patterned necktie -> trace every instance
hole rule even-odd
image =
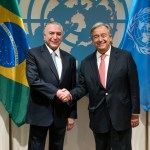
[[[55,65],[57,72],[58,70],[58,69],[56,61],[56,53],[54,52],[52,52],[51,55]]]
[[[102,54],[101,57],[101,61],[99,69],[99,73],[101,82],[104,88],[105,88],[105,60],[104,60],[106,56],[106,54]]]

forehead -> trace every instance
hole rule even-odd
[[[62,30],[61,26],[60,26],[56,24],[48,24],[45,28],[45,32],[50,32],[48,31],[55,32],[62,32]]]
[[[95,28],[92,33],[94,34],[99,33],[109,33],[109,31],[107,27],[103,26],[98,26],[100,27]]]

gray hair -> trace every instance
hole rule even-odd
[[[57,25],[61,27],[62,33],[64,33],[63,28],[61,24],[55,21],[51,21],[49,22],[46,24],[45,24],[43,32],[43,35],[45,35],[45,29],[47,26],[48,25],[52,24]]]
[[[94,24],[91,29],[90,33],[91,39],[92,37],[93,30],[94,30],[99,27],[104,26],[107,28],[110,35],[111,37],[111,30],[108,24],[102,23],[103,22],[98,22]]]

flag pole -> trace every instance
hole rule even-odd
[[[10,114],[9,116],[9,150],[12,150],[12,127]]]
[[[145,139],[146,150],[148,150],[149,146],[148,141],[148,130],[149,132],[148,127],[148,117],[149,115],[147,110],[146,113],[146,128],[145,133],[146,131],[145,135],[146,141]]]

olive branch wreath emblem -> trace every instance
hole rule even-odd
[[[134,27],[137,22],[139,22],[139,18],[142,18],[140,17],[144,15],[147,14],[145,13],[150,14],[150,8],[148,7],[147,7],[143,9],[140,9],[138,13],[135,14],[135,15],[131,20],[129,24],[128,29],[127,31],[129,36],[130,36],[131,40],[133,40],[134,43],[137,50],[141,53],[146,54],[150,54],[150,47],[143,45],[145,46],[137,44],[135,37],[134,38],[132,32],[133,32],[135,28]]]

